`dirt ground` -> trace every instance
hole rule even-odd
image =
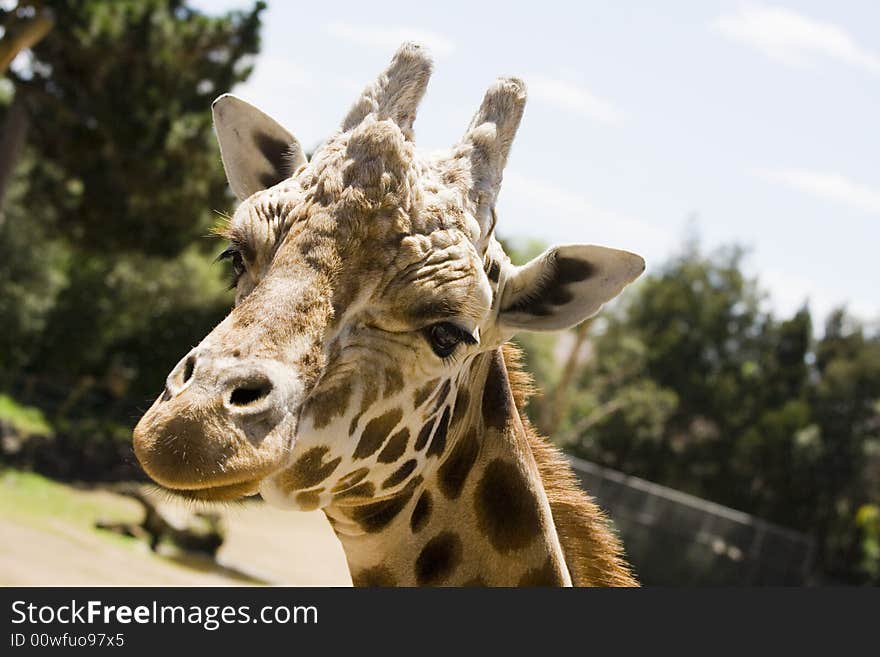
[[[185,556],[163,548],[156,555],[142,542],[95,529],[96,521],[127,522],[139,520],[143,509],[133,500],[105,491],[79,489],[23,473],[5,472],[0,477],[0,586],[25,585],[200,585],[269,584],[350,586],[350,580],[341,548],[322,513],[283,512],[258,502],[235,505],[221,510],[227,537],[218,555],[218,564],[206,558]],[[179,507],[173,513],[186,513],[185,508]]]

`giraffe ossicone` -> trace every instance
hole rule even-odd
[[[461,140],[447,152],[424,155],[415,149],[413,124],[433,66],[422,47],[404,43],[386,70],[363,91],[335,133],[307,160],[295,138],[261,111],[229,94],[216,99],[213,110],[223,163],[240,205],[221,233],[230,242],[222,257],[233,260],[235,305],[229,315],[171,370],[164,391],[134,429],[134,451],[148,474],[163,487],[194,500],[229,500],[259,492],[268,502],[287,508],[324,511],[343,546],[355,585],[631,585],[635,582],[602,513],[578,487],[566,460],[530,427],[521,410],[525,388],[515,355],[506,343],[518,330],[563,330],[591,316],[644,271],[644,261],[633,253],[592,245],[568,245],[552,248],[525,266],[513,266],[494,235],[496,201],[508,155],[525,106],[526,85],[514,78],[493,83]]]

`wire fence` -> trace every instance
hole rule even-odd
[[[573,466],[583,486],[612,518],[622,538],[628,558],[642,583],[648,585],[806,585],[812,582],[815,541],[805,534],[778,526],[745,513],[570,456]]]

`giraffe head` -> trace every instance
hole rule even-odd
[[[447,152],[424,156],[414,149],[412,124],[432,68],[424,49],[405,43],[382,74],[366,88],[336,131],[307,162],[296,139],[263,113],[233,96],[221,96],[213,106],[215,124],[228,179],[241,203],[225,231],[235,274],[236,306],[168,375],[164,392],[140,420],[134,432],[134,450],[148,474],[162,486],[195,499],[226,500],[260,491],[268,500],[302,509],[393,498],[417,484],[443,451],[447,428],[468,406],[461,392],[473,358],[506,342],[517,330],[563,330],[594,314],[645,269],[642,258],[630,253],[588,244],[555,247],[524,266],[513,266],[494,236],[496,200],[508,154],[525,106],[526,92],[521,80],[500,78],[490,88],[461,141]]]

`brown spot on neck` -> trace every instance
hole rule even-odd
[[[446,407],[434,433],[431,444],[426,453],[428,457],[436,455],[441,456],[445,448],[449,422],[449,407]]]
[[[360,571],[352,575],[352,581],[354,586],[359,587],[392,587],[396,585],[396,580],[391,572],[384,566],[378,565],[373,567]]]
[[[371,499],[375,493],[375,486],[372,482],[366,481],[342,490],[335,494],[333,498],[334,502],[338,502],[342,500]]]
[[[480,445],[476,430],[472,428],[459,437],[449,455],[438,470],[438,485],[445,496],[450,499],[458,499],[479,453]]]
[[[365,385],[363,395],[359,412],[353,417],[349,427],[349,435],[354,435],[361,417],[370,409],[377,399],[377,393],[375,385]]]
[[[406,448],[410,434],[409,429],[403,428],[392,436],[382,450],[377,458],[380,463],[392,463],[398,460],[403,454]]]
[[[446,379],[436,395],[434,399],[434,410],[437,411],[442,407],[446,400],[450,391],[451,387],[451,381],[448,379]]]
[[[439,378],[435,378],[416,390],[413,399],[414,408],[418,408],[423,405],[430,395],[437,387],[439,383]]]
[[[453,426],[458,426],[463,420],[468,410],[470,394],[466,388],[462,387],[458,392],[455,399],[455,405],[451,422]]]
[[[420,496],[412,512],[410,520],[411,532],[416,533],[422,529],[428,522],[430,518],[432,507],[432,501],[430,492],[425,489]]]
[[[369,456],[376,452],[384,442],[388,435],[400,421],[402,418],[402,409],[396,408],[388,411],[382,415],[369,421],[362,432],[359,442],[353,454],[354,458],[361,459]]]
[[[398,493],[386,499],[353,507],[348,512],[348,516],[360,525],[363,530],[369,533],[375,533],[381,531],[390,524],[410,501],[416,489],[422,482],[421,476],[416,476]]]
[[[334,417],[342,417],[347,410],[353,387],[349,381],[342,381],[327,389],[316,392],[308,403],[308,411],[313,417],[314,428],[319,429],[326,427]]]
[[[282,473],[279,478],[279,485],[281,489],[289,492],[313,487],[322,482],[333,473],[341,461],[341,456],[323,464],[323,458],[329,451],[328,446],[318,446],[308,450],[287,470]]]
[[[508,421],[517,411],[515,407],[505,365],[500,350],[492,354],[485,382],[482,401],[482,414],[486,426],[498,429],[504,429]]]
[[[557,568],[555,568],[553,562],[549,556],[543,566],[526,571],[519,580],[518,587],[558,587],[564,585]]]
[[[391,488],[401,483],[414,472],[418,464],[418,462],[414,459],[410,459],[403,464],[382,483],[382,489],[386,489]]]
[[[345,490],[355,485],[364,479],[369,473],[369,469],[365,467],[362,467],[347,474],[336,483],[331,490],[335,493]]]
[[[435,423],[436,417],[433,417],[427,421],[418,434],[417,439],[414,445],[414,449],[417,451],[421,451],[427,443]]]
[[[439,534],[430,540],[421,551],[416,561],[415,568],[416,581],[420,586],[441,584],[446,581],[455,570],[461,560],[462,554],[462,547],[460,538],[449,530]]]
[[[527,481],[516,464],[497,458],[489,463],[486,467],[476,489],[474,504],[479,527],[490,543],[498,552],[505,553],[525,547],[541,536],[541,527],[540,512],[536,495],[529,488]]]

